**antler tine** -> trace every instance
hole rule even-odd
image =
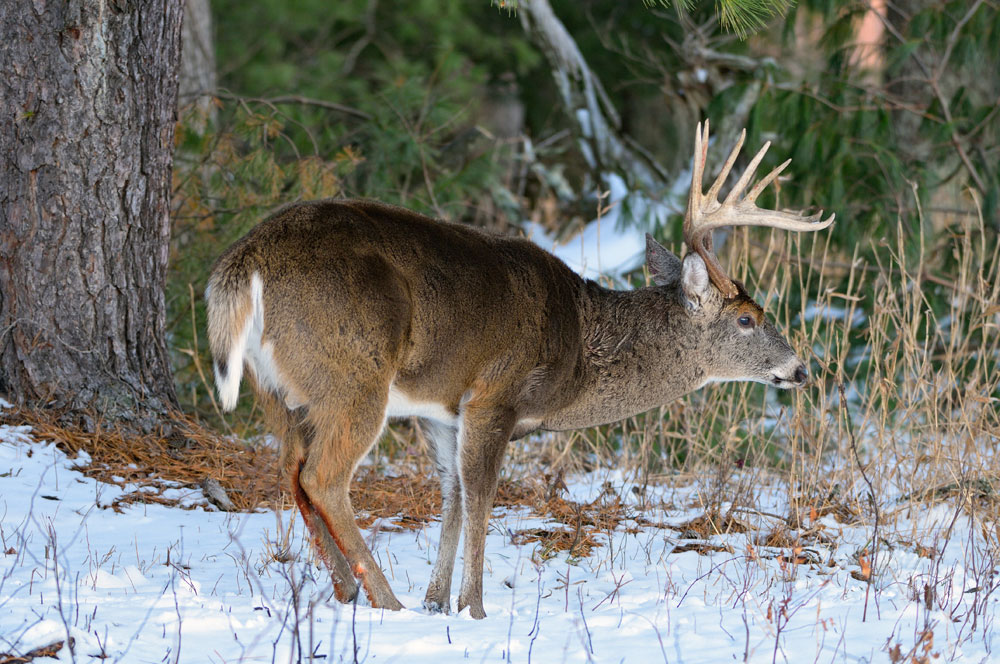
[[[718,200],[718,194],[727,179],[744,143],[746,135],[746,131],[744,127],[737,142],[726,161],[722,169],[706,196],[711,200]],[[762,151],[767,151],[767,144]],[[742,182],[743,178],[739,181]]]
[[[829,227],[835,219],[835,214],[831,213],[830,217],[822,221],[823,210],[811,215],[803,215],[792,212],[764,210],[754,207],[753,209],[742,213],[745,218],[732,221],[726,225],[758,226],[793,231],[817,231]]]
[[[757,168],[771,145],[770,141],[767,141],[752,159],[745,170],[731,190],[724,201],[723,205],[730,205],[735,202],[749,183],[755,174]],[[745,135],[745,128],[737,145],[741,146]]]
[[[709,131],[709,122],[706,118],[704,126],[699,122],[696,130],[694,155],[692,169],[692,177],[688,203],[683,226],[683,234],[684,240],[690,250],[702,245],[702,240],[697,229],[696,217],[700,217],[700,211],[704,205],[703,200],[702,186],[707,158]],[[711,249],[711,241],[709,238],[708,243],[709,252]]]
[[[823,211],[807,216],[789,212],[760,210],[755,204],[757,198],[785,169],[792,162],[789,158],[770,172],[750,189],[744,198],[745,208],[750,208],[752,212],[752,221],[744,223],[734,222],[734,225],[757,225],[796,231],[812,231],[821,230],[831,225],[835,218],[835,213],[821,222]],[[743,176],[727,197],[725,203],[728,204],[735,200],[735,194],[746,186],[764,154],[770,146],[769,140],[753,159]]]
[[[707,119],[703,128],[699,122],[695,143],[695,156],[692,171],[692,183],[684,226],[684,239],[690,250],[696,251],[704,260],[711,280],[726,298],[736,297],[738,289],[722,268],[712,248],[711,231],[722,226],[762,226],[797,231],[814,231],[824,229],[833,223],[835,214],[823,221],[821,212],[809,216],[791,212],[761,209],[756,206],[756,200],[766,187],[771,184],[790,163],[790,159],[773,169],[744,195],[744,191],[753,178],[770,145],[769,141],[756,153],[724,201],[718,201],[718,195],[733,167],[747,135],[744,129],[708,193],[702,194],[702,184],[707,158],[709,125]]]
[[[746,195],[745,200],[749,201],[753,203],[766,187],[779,176],[789,164],[793,161],[789,158],[770,172],[752,188],[750,192]]]
[[[685,241],[690,245],[688,238],[691,231],[694,213],[701,205],[703,172],[707,161],[708,127],[708,120],[705,120],[704,135],[699,121],[696,131],[694,157],[692,168],[692,177],[688,205],[685,217],[684,230]]]

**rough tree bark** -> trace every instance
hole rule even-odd
[[[95,407],[115,418],[161,412],[176,403],[165,342],[164,282],[168,256],[170,183],[183,0],[3,0],[0,9],[0,187],[0,393],[20,403],[73,408]]]

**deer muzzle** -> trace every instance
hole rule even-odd
[[[784,389],[789,389],[795,387],[803,387],[808,381],[808,370],[804,364],[798,363],[794,368],[790,374],[786,376],[780,375],[776,373],[772,375],[771,383],[776,387]]]

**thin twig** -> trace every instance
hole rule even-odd
[[[874,524],[872,540],[871,568],[868,576],[862,622],[866,622],[869,594],[877,568],[877,558],[880,518],[880,514],[875,495],[873,485],[869,478],[861,461],[853,428],[844,385],[842,381],[837,384],[840,396],[840,406],[844,413],[848,433],[850,438],[853,455],[862,477],[868,488],[868,499],[874,515]]]
[[[943,74],[946,65],[958,40],[959,34],[961,30],[977,11],[982,4],[984,0],[976,0],[967,12],[956,24],[947,41],[945,51],[942,56],[934,76],[935,80],[940,79]]]

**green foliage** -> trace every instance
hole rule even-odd
[[[499,174],[487,144],[456,150],[452,143],[471,132],[488,83],[505,71],[521,72],[540,63],[538,53],[526,42],[516,21],[487,7],[425,0],[406,4],[405,11],[384,3],[354,1],[331,4],[310,0],[290,4],[277,0],[255,3],[254,12],[247,12],[243,4],[225,0],[213,4],[217,15],[218,50],[224,86],[241,96],[262,97],[292,94],[310,99],[331,100],[359,111],[357,116],[343,116],[313,105],[281,106],[282,114],[305,131],[295,132],[295,154],[282,149],[278,159],[298,158],[298,154],[330,155],[349,148],[360,160],[355,170],[341,184],[346,195],[375,197],[436,214],[461,218],[476,193],[488,190]],[[261,40],[249,48],[243,36],[260,34]]]
[[[740,39],[746,39],[749,34],[765,28],[770,20],[776,16],[783,16],[793,4],[792,0],[715,0],[714,6],[723,29],[736,33]],[[672,3],[668,0],[643,0],[647,6],[652,6],[657,2],[665,7],[669,7]],[[696,4],[694,0],[678,0],[689,11],[694,10]]]

